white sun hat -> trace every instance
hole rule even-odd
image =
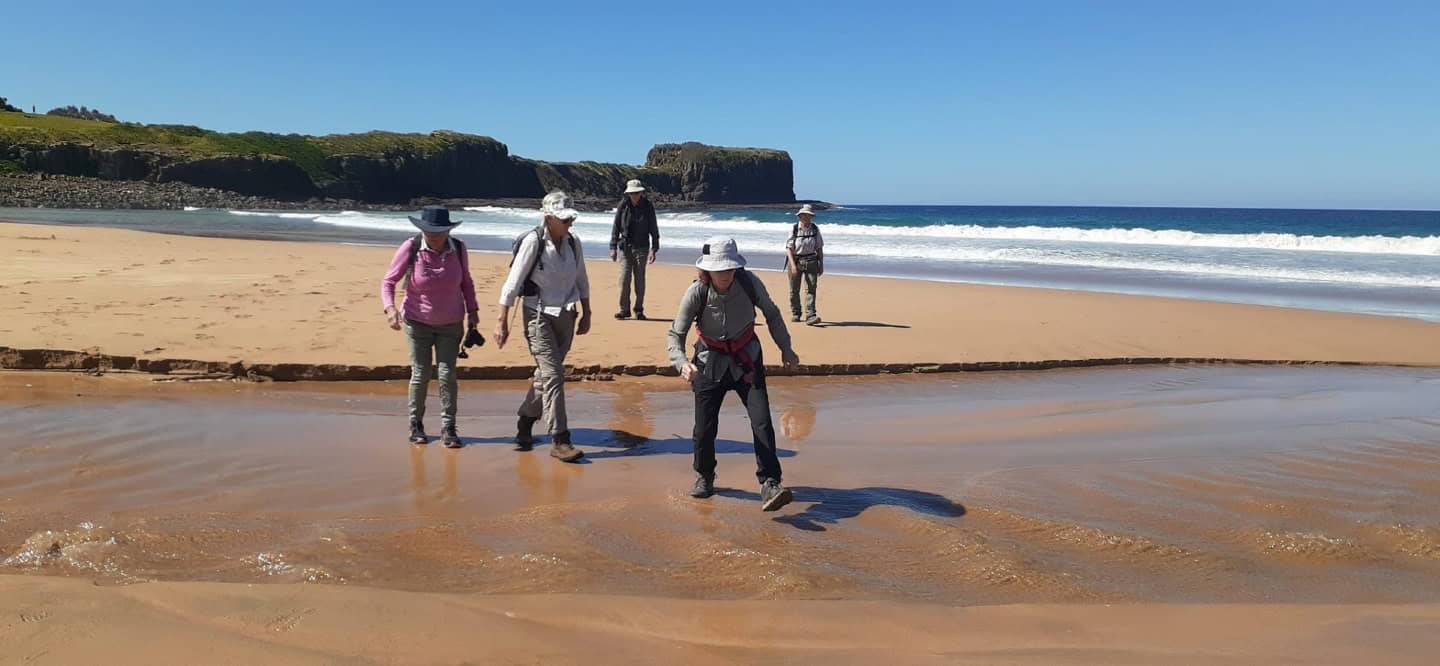
[[[637,179],[632,179],[627,182],[627,186],[624,192],[625,194],[638,193],[642,193],[647,190],[641,181]]]
[[[696,267],[705,271],[725,271],[743,268],[746,264],[746,260],[738,251],[737,245],[733,238],[722,236],[715,236],[706,241],[702,248],[701,258],[696,263]]]
[[[542,201],[541,212],[548,216],[564,220],[575,220],[578,216],[578,212],[572,207],[571,198],[562,191],[555,191],[546,195]]]
[[[813,209],[811,204],[803,204],[800,209],[800,210],[795,213],[796,216],[807,215],[814,217],[815,213]]]

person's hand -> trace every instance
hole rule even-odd
[[[609,257],[612,262],[617,261],[617,250],[612,248],[609,252]]]
[[[648,262],[649,264],[653,264],[657,261],[658,249],[655,250],[653,250],[649,253]]]
[[[586,312],[580,317],[575,335],[586,335],[590,331],[592,319],[592,316],[590,312]]]
[[[498,349],[503,349],[508,339],[509,333],[509,324],[507,320],[501,318],[497,323],[493,336]]]
[[[399,312],[392,308],[386,309],[387,321],[390,327],[390,328],[397,331],[402,329],[400,316]]]
[[[478,311],[468,313],[466,330],[473,329],[477,329],[479,325],[480,320]]]
[[[798,274],[798,269],[797,265],[793,262],[787,262],[787,267],[789,274],[793,276]]]
[[[698,375],[698,368],[692,363],[687,363],[680,369],[680,376],[685,380],[693,384]]]
[[[782,365],[788,370],[794,370],[799,366],[800,362],[799,356],[792,351],[782,353]]]

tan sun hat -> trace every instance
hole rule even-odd
[[[815,213],[813,209],[811,204],[803,204],[799,210],[795,214],[797,217],[803,215],[808,215],[814,217]]]
[[[625,194],[640,193],[647,191],[645,187],[641,181],[637,179],[632,179],[627,182],[627,186],[624,192]]]

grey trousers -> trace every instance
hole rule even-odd
[[[564,311],[558,316],[538,314],[535,310],[527,309],[524,312],[526,337],[530,352],[536,361],[536,369],[528,392],[518,411],[519,416],[541,420],[551,435],[568,432],[564,390],[565,367],[564,362],[573,342],[577,314],[572,311]]]
[[[798,318],[802,317],[801,302],[801,287],[803,282],[805,290],[803,319],[808,319],[817,314],[816,305],[819,275],[814,273],[806,273],[802,272],[790,273],[787,265],[787,273],[789,278],[790,292],[790,301],[792,316]]]
[[[405,330],[410,342],[411,377],[409,386],[408,403],[409,418],[413,421],[423,421],[426,409],[425,403],[432,363],[438,368],[442,414],[442,427],[449,427],[455,424],[458,397],[458,387],[455,368],[458,354],[464,331],[463,322],[438,326],[406,319]]]
[[[648,249],[622,248],[618,250],[618,258],[621,264],[620,271],[620,294],[619,309],[621,313],[628,313],[632,312],[631,303],[631,284],[633,278],[634,288],[634,312],[643,312],[646,283],[646,273],[648,257]]]

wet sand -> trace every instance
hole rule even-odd
[[[0,325],[0,344],[12,348],[86,351],[151,360],[182,359],[230,363],[287,363],[389,366],[408,363],[403,335],[386,327],[378,299],[379,280],[394,250],[330,244],[201,238],[98,228],[0,224],[0,284],[12,303]],[[1415,320],[1159,298],[1053,290],[826,276],[821,285],[820,311],[829,324],[819,328],[791,325],[797,351],[805,364],[923,364],[1153,358],[1241,359],[1350,362],[1440,366],[1440,324]],[[603,243],[587,244],[597,320],[591,335],[578,339],[569,361],[572,366],[667,366],[664,329],[694,271],[672,266],[654,266],[649,281],[649,322],[612,320],[617,294],[616,265],[603,259]],[[509,256],[473,253],[471,263],[488,336],[498,308],[494,305]],[[522,343],[498,350],[491,344],[461,366],[523,367],[533,364]],[[785,310],[789,289],[782,273],[758,273]]]
[[[688,499],[691,396],[673,380],[588,383],[571,387],[571,423],[588,464],[568,465],[508,445],[519,384],[469,381],[462,386],[460,451],[404,444],[403,383],[160,384],[133,377],[0,372],[0,575],[0,662],[140,662],[132,655],[327,664],[337,659],[505,663],[651,662],[922,663],[1252,663],[1288,659],[1314,663],[1427,663],[1440,641],[1440,370],[1242,367],[1222,366],[985,374],[926,378],[774,379],[772,393],[786,474],[797,501],[775,515],[759,512],[747,426],[738,404],[728,404],[720,435],[719,497]]]

